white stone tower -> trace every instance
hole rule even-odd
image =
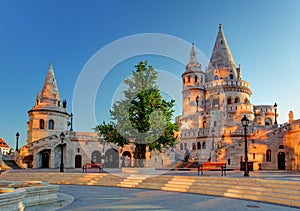
[[[67,131],[68,125],[69,115],[66,110],[66,101],[61,101],[58,90],[52,65],[52,63],[50,63],[49,69],[41,92],[38,92],[36,99],[36,103],[32,109],[28,111],[29,119],[27,123],[27,144],[31,143],[37,140],[48,137],[55,134],[58,135],[63,131]]]

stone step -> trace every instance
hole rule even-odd
[[[293,181],[281,181],[267,180],[252,178],[205,177],[199,176],[181,176],[161,175],[152,177],[141,175],[129,175],[126,177],[119,177],[115,175],[103,173],[99,174],[91,173],[66,173],[44,172],[29,172],[23,171],[17,172],[11,171],[0,174],[0,179],[5,180],[10,180],[14,181],[18,180],[22,181],[27,180],[47,181],[54,184],[67,184],[88,185],[111,186],[130,188],[142,188],[162,190],[167,191],[188,192],[200,194],[206,194],[225,197],[231,197],[235,198],[253,200],[300,207],[300,189],[299,182]]]

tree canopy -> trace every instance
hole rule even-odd
[[[178,130],[177,123],[172,123],[171,119],[174,112],[173,108],[175,104],[175,100],[167,101],[161,96],[159,88],[156,83],[158,76],[158,72],[146,62],[140,62],[136,65],[131,77],[123,82],[128,87],[123,91],[124,95],[124,99],[115,101],[110,111],[111,121],[107,123],[105,121],[96,126],[96,130],[103,139],[107,142],[113,143],[122,147],[132,142],[136,146],[134,157],[138,159],[145,159],[145,154],[146,146],[149,146],[150,151],[155,149],[160,151],[164,147],[170,146],[173,147],[176,143],[176,137],[174,137],[174,131]]]

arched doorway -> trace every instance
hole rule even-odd
[[[49,153],[50,154],[49,150],[45,150],[41,152],[41,168],[49,168],[49,163],[50,157]]]
[[[108,149],[105,153],[105,167],[108,168],[119,168],[119,155],[117,150],[112,148],[110,149]]]
[[[93,163],[100,164],[101,162],[101,152],[97,150],[96,150],[92,152],[91,155],[91,163]]]
[[[122,165],[120,166],[130,167],[131,165],[131,153],[128,151],[124,151],[122,155],[124,157],[122,161]]]
[[[78,155],[75,156],[75,168],[81,168],[82,166],[82,156],[78,154]]]
[[[278,170],[285,170],[285,153],[283,152],[279,152],[277,156],[278,168]]]

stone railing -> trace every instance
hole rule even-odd
[[[38,205],[45,204],[58,201],[57,193],[59,186],[57,185],[51,185],[48,183],[38,181],[20,182],[1,181],[0,186],[0,204],[1,210],[7,210],[11,211],[18,210],[24,210],[24,208]]]

